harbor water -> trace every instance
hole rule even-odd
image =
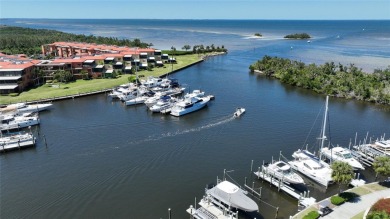
[[[278,29],[265,21],[264,30],[272,39],[262,41],[245,36],[258,31],[243,21],[249,27],[245,33],[237,20],[230,25],[220,21],[220,25],[199,21],[190,22],[192,30],[184,31],[186,23],[182,24],[178,21],[158,21],[161,29],[153,28],[148,20],[138,25],[126,21],[87,20],[2,20],[4,24],[63,30],[68,32],[126,37],[118,34],[121,28],[133,34],[138,33],[141,39],[162,48],[175,43],[177,47],[204,39],[205,45],[223,43],[229,50],[228,54],[209,58],[203,62],[171,75],[176,78],[190,90],[199,89],[216,97],[206,108],[182,117],[150,113],[144,105],[126,106],[119,101],[114,101],[104,94],[54,102],[51,110],[40,113],[41,125],[31,129],[37,136],[36,148],[0,154],[0,218],[168,218],[168,207],[171,211],[172,219],[189,218],[185,210],[203,196],[205,187],[223,176],[224,168],[237,184],[243,185],[245,178],[258,189],[262,186],[262,199],[257,201],[260,211],[255,214],[240,214],[240,218],[275,218],[277,206],[279,218],[287,218],[297,212],[297,200],[258,180],[251,172],[251,163],[253,159],[253,172],[263,163],[278,159],[280,151],[289,159],[295,150],[308,146],[312,151],[317,149],[320,132],[325,96],[303,89],[283,84],[277,80],[250,73],[248,69],[250,64],[266,55],[274,55],[302,60],[308,63],[327,61],[334,57],[334,63],[354,61],[356,65],[371,72],[374,68],[385,68],[390,62],[390,29],[384,29],[382,23],[358,22],[323,23],[325,29],[312,22],[294,23],[296,29],[281,21]],[[362,141],[366,137],[374,139],[386,134],[390,138],[390,107],[353,100],[340,99],[331,97],[329,101],[329,127],[327,131],[328,143],[347,147],[351,143]],[[307,29],[317,36],[310,44],[305,41],[288,41],[279,39],[287,28],[288,33]],[[319,200],[336,193],[339,185],[331,185],[327,190],[306,179],[311,196]],[[368,181],[373,181],[375,174],[370,167],[360,174]],[[239,118],[232,118],[236,107],[244,107],[247,111]],[[172,32],[192,37],[188,43]],[[335,41],[338,34],[343,42]],[[364,43],[371,38],[378,41]],[[106,28],[107,32],[97,32]],[[361,32],[364,25],[365,32]]]

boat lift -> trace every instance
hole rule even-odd
[[[251,168],[251,172],[252,172],[256,175],[258,179],[262,178],[261,179],[266,181],[278,188],[278,192],[281,190],[292,197],[298,200],[298,204],[307,207],[315,203],[316,199],[312,197],[309,196],[310,192],[311,191],[303,191],[303,193],[300,191],[289,186],[281,179],[276,178],[275,176],[269,173],[262,168],[258,167],[258,171],[253,172],[253,161],[252,159]],[[253,189],[254,185],[254,181],[251,189],[247,184],[246,186],[246,178],[245,180],[245,187],[255,192]],[[261,196],[261,192],[260,190],[260,195],[258,192],[257,194]],[[281,154],[280,152],[280,156],[282,156]]]

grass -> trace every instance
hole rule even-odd
[[[312,206],[310,207],[309,207],[298,213],[292,218],[295,219],[301,219],[310,212],[312,211],[316,211],[318,210],[314,207]]]
[[[363,211],[358,214],[352,217],[351,219],[363,219],[363,218],[365,211]]]
[[[121,84],[128,83],[128,77],[131,76],[127,74],[125,75],[121,75],[114,79],[104,79],[82,80],[78,80],[74,82],[64,84],[62,83],[59,88],[50,86],[51,85],[46,84],[28,91],[20,93],[20,95],[16,96],[1,96],[0,100],[0,104],[7,104],[20,102],[33,101],[37,101],[45,99],[63,96],[77,95],[77,94],[108,89],[115,87]],[[165,67],[155,67],[152,71],[144,70],[138,72],[138,75],[143,75],[144,77],[153,76],[160,76],[171,72],[173,66],[173,71],[179,70],[200,60],[200,57],[194,53],[193,55],[176,56],[177,64],[165,64]]]

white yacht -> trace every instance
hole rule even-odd
[[[294,160],[288,162],[291,167],[292,168],[297,171],[316,182],[324,186],[327,186],[332,183],[332,170],[328,164],[321,160],[313,154],[306,150],[299,150],[294,152],[292,156],[293,156]]]
[[[135,89],[137,86],[133,83],[129,83],[127,84],[123,84],[116,88],[112,90],[112,92],[108,94],[108,96],[114,99],[119,99],[122,94],[130,90],[131,89]]]
[[[149,110],[153,112],[160,112],[169,108],[174,107],[172,106],[176,103],[176,99],[169,96],[163,96],[157,101],[158,102],[150,107],[149,106]]]
[[[6,118],[5,120],[4,116],[1,121],[2,122],[0,128],[1,131],[11,130],[16,129],[23,128],[35,125],[38,125],[40,121],[38,116],[13,116],[15,117]]]
[[[309,178],[317,182],[322,185],[327,186],[332,182],[332,170],[328,164],[321,160],[321,152],[319,158],[307,150],[303,150],[299,149],[292,154],[293,160],[288,162],[293,169],[299,172]],[[321,141],[320,152],[323,147],[326,138],[325,133],[326,125],[328,110],[328,101],[329,97],[327,95],[326,99],[324,117],[322,130],[321,137],[320,136]]]
[[[246,212],[253,212],[258,211],[258,206],[255,201],[254,201],[247,196],[247,192],[243,190],[234,184],[230,182],[225,180],[226,181],[219,182],[217,185],[210,189],[206,189],[206,195],[211,196],[214,204],[221,205],[222,202],[225,206],[229,206]]]
[[[263,170],[266,174],[269,174],[279,179],[283,180],[283,182],[291,184],[304,184],[304,181],[301,176],[300,176],[291,169],[290,165],[283,161],[278,161],[270,164],[265,164],[262,166]]]
[[[353,169],[358,170],[363,170],[365,169],[361,163],[353,157],[353,156],[350,150],[349,149],[337,146],[337,147],[330,148],[326,147],[322,148],[321,152],[323,156],[324,156],[330,160],[331,162],[335,161],[339,161],[348,163]]]
[[[0,151],[4,151],[8,150],[17,149],[21,148],[34,146],[35,144],[36,139],[35,138],[32,134],[28,133],[13,133],[9,134],[3,134],[0,138]]]
[[[16,113],[14,114],[30,113],[37,112],[49,109],[52,105],[51,103],[37,104],[15,103],[17,104],[11,104],[1,110],[5,112],[10,111],[12,111]]]
[[[171,112],[170,114],[174,116],[180,116],[199,110],[206,106],[209,101],[210,101],[210,97],[206,96],[208,97],[196,97],[186,98],[182,100],[175,103],[171,110]]]

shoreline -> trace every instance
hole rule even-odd
[[[0,102],[0,106],[4,106],[10,104],[21,102],[28,103],[26,104],[48,102],[64,100],[68,99],[72,99],[80,97],[89,96],[103,93],[107,93],[116,87],[126,82],[124,78],[132,75],[128,74],[125,74],[114,80],[116,80],[115,82],[109,81],[113,83],[109,88],[105,88],[93,90],[91,90],[84,92],[75,92],[71,89],[68,89],[65,95],[48,94],[46,98],[34,98],[34,94],[32,98],[20,96],[20,95],[16,97],[4,96]],[[213,52],[213,53],[201,55],[197,55],[196,60],[190,60],[195,55],[189,55],[177,56],[178,60],[178,63],[183,62],[183,65],[175,64],[177,68],[175,68],[171,71],[167,72],[169,68],[168,66],[162,70],[164,72],[158,73],[158,71],[146,72],[145,77],[150,76],[160,77],[164,77],[170,74],[173,74],[190,67],[200,63],[211,57],[227,54],[224,52]],[[34,88],[20,94],[27,94],[31,91],[36,89]],[[96,84],[91,83],[85,87],[94,87]],[[68,84],[61,84],[65,89]],[[103,79],[92,79],[95,81],[101,80]],[[46,85],[45,83],[39,87],[37,89]],[[43,91],[37,93],[42,93],[46,91],[44,91]],[[113,80],[112,78],[107,80]],[[184,59],[187,58],[188,60]]]

